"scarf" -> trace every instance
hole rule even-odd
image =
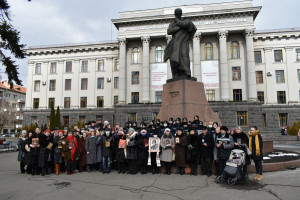
[[[74,145],[72,149],[71,156],[71,160],[73,161],[74,160],[74,156],[77,149],[77,145],[78,147],[77,142],[77,141],[74,137],[74,136],[69,137],[68,135],[67,139],[68,141],[73,143]]]
[[[254,136],[255,138],[255,146],[256,150],[255,148],[256,154],[258,156],[260,156],[261,152],[260,154],[260,148],[258,135],[260,132],[260,130],[257,130],[252,133],[250,131],[248,132],[249,138],[249,148],[252,153],[253,153],[252,148],[252,140]]]

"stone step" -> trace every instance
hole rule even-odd
[[[282,135],[266,134],[262,134],[262,136],[263,140],[274,141],[297,141],[298,139],[298,137],[296,136]]]

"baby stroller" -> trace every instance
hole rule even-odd
[[[217,181],[220,183],[226,180],[229,185],[233,185],[239,180],[243,178],[245,178],[246,174],[244,174],[243,169],[245,165],[245,156],[246,156],[244,151],[239,149],[235,149],[233,150],[232,150],[229,158],[227,162],[222,175],[218,177],[217,176]]]

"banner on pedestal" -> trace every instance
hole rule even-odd
[[[204,88],[208,89],[219,88],[219,61],[201,61],[202,79],[203,85],[204,83]]]
[[[152,91],[162,91],[163,89],[163,84],[165,84],[167,79],[167,63],[154,63],[156,64],[151,64],[151,87]]]

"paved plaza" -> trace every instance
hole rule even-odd
[[[111,199],[117,200],[121,199],[132,200],[139,199],[146,200],[161,199],[165,200],[210,199],[217,199],[236,200],[234,199],[253,200],[257,199],[264,200],[298,200],[300,195],[300,169],[274,172],[264,173],[264,180],[260,183],[252,181],[245,183],[240,182],[236,185],[232,186],[225,184],[216,184],[214,177],[182,175],[184,176],[173,174],[169,176],[164,174],[154,175],[149,173],[145,175],[138,174],[136,175],[118,174],[114,171],[108,175],[97,172],[89,173],[78,173],[70,176],[63,174],[58,176],[54,175],[45,176],[45,177],[21,174],[19,170],[19,165],[16,152],[0,153],[0,159],[1,163],[0,168],[0,200],[10,200],[44,199],[43,200],[63,199],[67,200],[96,199],[106,200]],[[250,174],[251,179],[255,174]]]

